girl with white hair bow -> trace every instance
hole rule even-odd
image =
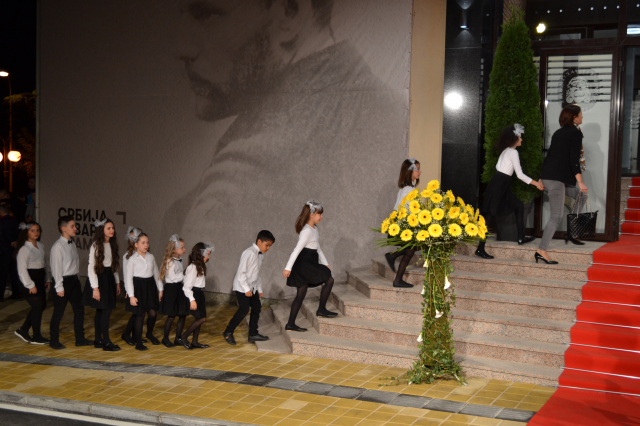
[[[164,336],[161,342],[167,347],[172,347],[175,345],[182,345],[180,337],[182,333],[186,318],[189,313],[189,302],[183,292],[184,272],[182,256],[185,254],[185,241],[175,233],[170,238],[165,248],[163,260],[161,265],[159,278],[165,281],[164,294],[160,306],[159,314],[167,316],[164,327]],[[169,338],[171,327],[176,316],[179,317],[176,327],[176,338],[172,344]]]

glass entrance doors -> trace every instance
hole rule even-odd
[[[626,57],[624,69],[625,78],[624,95],[623,125],[621,171],[623,175],[630,176],[640,176],[640,171],[638,157],[638,151],[640,139],[639,129],[640,117],[640,47],[629,47],[626,51]]]

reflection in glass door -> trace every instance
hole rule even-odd
[[[548,149],[554,132],[560,128],[559,121],[560,112],[565,105],[574,103],[581,106],[584,119],[580,127],[584,135],[583,146],[586,165],[586,169],[583,173],[583,179],[589,190],[589,201],[593,211],[599,211],[596,229],[598,233],[605,233],[608,161],[611,100],[612,54],[588,54],[547,56],[544,148]],[[546,225],[550,215],[548,197],[545,190],[543,197],[542,228]],[[565,214],[571,210],[573,199],[565,198]],[[557,231],[566,231],[566,220],[562,220]]]
[[[627,175],[640,175],[638,160],[639,132],[640,112],[640,48],[636,47],[627,48],[626,54],[624,98],[623,125],[622,160],[621,161],[622,174]]]

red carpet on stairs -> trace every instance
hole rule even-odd
[[[559,379],[559,388],[528,424],[544,426],[567,425],[597,426],[620,425],[640,425],[640,178],[634,178],[622,228],[622,234],[618,242],[608,243],[593,253],[593,264],[588,271],[588,281],[582,289],[582,301],[577,308],[577,323],[571,328],[571,344],[565,353],[565,369]]]

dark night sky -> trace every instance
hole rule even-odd
[[[36,89],[36,51],[37,29],[36,0],[0,0],[0,70],[9,72],[13,93],[29,92]],[[8,95],[8,84],[5,78],[0,78],[0,99]]]

